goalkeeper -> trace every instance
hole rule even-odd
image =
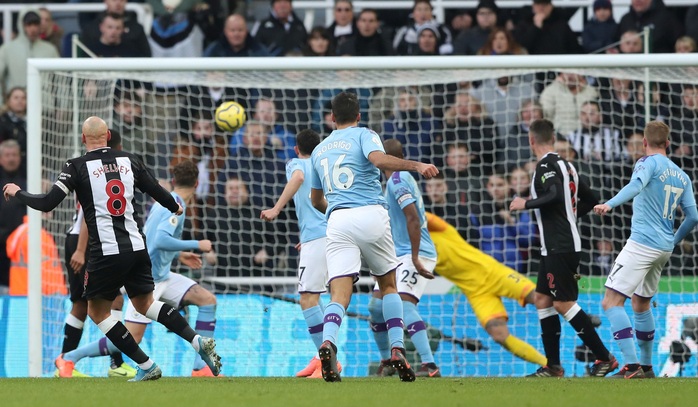
[[[467,298],[480,323],[491,337],[507,350],[523,360],[542,366],[547,365],[547,359],[531,345],[510,334],[507,324],[508,316],[501,298],[505,297],[515,299],[523,306],[533,303],[534,283],[527,278],[482,252],[465,241],[455,228],[436,215],[427,212],[427,227],[437,252],[437,262],[434,272],[447,279],[460,288]]]

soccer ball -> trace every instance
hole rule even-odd
[[[245,110],[242,105],[234,101],[227,101],[218,106],[215,112],[215,121],[217,126],[222,130],[228,132],[232,132],[237,130],[243,126],[246,120],[246,115]]]

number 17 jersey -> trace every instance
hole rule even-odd
[[[313,169],[311,187],[315,189],[322,189],[328,202],[328,207],[326,212],[327,218],[334,209],[345,208],[353,208],[377,204],[387,208],[380,182],[380,171],[368,159],[369,154],[374,151],[385,153],[380,136],[370,129],[358,127],[351,127],[334,131],[313,150],[311,157]]]
[[[643,185],[642,191],[634,198],[632,206],[633,210],[631,233],[629,239],[646,246],[663,251],[673,251],[674,227],[674,221],[677,207],[685,208],[696,205],[691,181],[687,174],[668,158],[660,154],[655,154],[641,158],[636,165],[631,179],[639,179]]]

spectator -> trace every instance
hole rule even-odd
[[[637,31],[633,30],[628,30],[621,35],[619,43],[619,53],[626,54],[643,53],[643,40],[641,35]]]
[[[675,53],[691,53],[696,52],[697,48],[695,40],[689,36],[682,36],[676,40],[675,47]]]
[[[463,31],[455,37],[453,48],[453,53],[457,55],[475,55],[484,47],[493,30],[497,26],[498,12],[498,8],[494,0],[481,0],[477,6],[475,11],[476,17],[476,25],[469,29]]]
[[[655,53],[670,53],[673,51],[676,39],[682,34],[683,30],[681,24],[677,19],[673,12],[667,9],[664,4],[663,0],[632,0],[630,10],[620,20],[618,29],[618,33],[623,33],[629,30],[634,30],[641,33],[646,26],[652,27],[650,38],[651,38],[650,52]]]
[[[357,29],[353,35],[349,37],[338,46],[337,55],[363,56],[387,56],[395,54],[391,44],[381,33],[377,13],[374,9],[363,9],[359,14],[357,21]]]
[[[16,140],[20,147],[20,151],[22,160],[21,170],[23,174],[26,174],[26,159],[27,143],[26,120],[26,109],[27,105],[26,98],[26,92],[24,88],[17,87],[11,89],[8,93],[5,99],[5,104],[0,111],[0,142],[11,139]]]
[[[269,50],[270,54],[276,56],[283,56],[292,51],[300,51],[307,40],[307,33],[302,21],[292,10],[292,0],[272,0],[271,11],[268,18],[255,24],[251,32],[256,39]]]
[[[297,157],[294,150],[295,144],[295,135],[287,131],[283,125],[277,122],[278,116],[276,104],[272,99],[265,97],[260,97],[255,105],[253,112],[253,119],[266,126],[270,131],[267,140],[267,147],[274,151],[277,158],[283,161]],[[234,154],[239,147],[244,144],[243,138],[246,133],[246,126],[244,126],[231,137],[230,147],[231,154]]]
[[[618,130],[602,125],[602,116],[599,104],[595,101],[587,101],[581,106],[579,115],[580,127],[568,135],[568,139],[573,147],[577,152],[581,160],[591,162],[594,167],[598,168],[598,174],[604,173],[603,168],[609,168],[610,163],[620,161],[623,153],[621,143],[620,133]]]
[[[267,125],[255,120],[247,121],[242,139],[242,144],[230,155],[229,164],[230,174],[240,178],[251,186],[253,194],[261,197],[268,198],[274,197],[280,194],[285,183],[283,179],[284,175],[283,161],[279,160],[267,145],[270,129]]]
[[[521,165],[528,162],[534,158],[531,154],[530,147],[528,139],[529,127],[532,122],[543,118],[543,108],[536,100],[525,100],[522,104],[517,117],[518,123],[509,130],[506,144],[506,159],[508,164]]]
[[[55,23],[49,10],[45,8],[40,8],[39,12],[41,20],[40,25],[40,38],[54,45],[58,53],[60,54],[64,31],[59,25]]]
[[[672,131],[670,151],[669,157],[678,165],[694,180],[698,179],[696,172],[696,135],[698,132],[698,87],[693,84],[688,84],[683,86],[682,95],[682,105],[672,117],[670,127]]]
[[[420,55],[429,56],[440,55],[439,46],[438,45],[440,41],[439,31],[437,27],[429,22],[419,27],[417,31],[418,40],[416,54],[414,55]]]
[[[149,44],[152,51],[152,56],[159,58],[186,58],[199,57],[203,56],[205,37],[204,33],[198,23],[193,14],[179,11],[156,16],[151,29],[149,37]],[[173,86],[163,84],[164,88]]]
[[[560,157],[574,165],[580,178],[586,183],[596,190],[601,190],[604,184],[601,180],[599,174],[595,172],[589,162],[581,160],[578,160],[578,153],[567,139],[557,139],[554,144],[555,151]]]
[[[600,86],[600,101],[601,108],[604,118],[604,122],[610,124],[612,127],[620,130],[623,137],[630,135],[637,130],[636,115],[641,112],[636,112],[635,108],[636,106],[635,91],[632,80],[627,79],[615,78],[611,78],[609,86]],[[599,81],[603,84],[609,83],[609,79],[603,79]]]
[[[22,224],[23,217],[26,213],[26,206],[16,199],[7,201],[0,199],[0,249],[0,291],[0,295],[8,294],[9,281],[10,261],[6,251],[8,237],[16,228]],[[14,183],[26,191],[26,177],[21,170],[22,164],[22,157],[19,143],[15,140],[10,139],[0,142],[0,184]]]
[[[556,130],[562,134],[569,134],[580,127],[579,118],[579,112],[581,107],[585,102],[597,99],[597,93],[596,89],[588,85],[584,76],[574,73],[567,73],[561,72],[553,82],[544,89],[540,96],[540,101],[544,112],[544,116],[553,122]]]
[[[552,5],[552,0],[533,0],[533,15],[520,21],[514,32],[514,36],[520,44],[526,48],[530,54],[534,55],[547,54],[572,54],[581,53],[582,49],[578,42],[576,34],[571,29],[568,23],[568,18],[566,14]]]
[[[690,36],[694,41],[698,42],[698,25],[694,23],[698,20],[698,5],[693,5],[687,10],[686,17],[685,21],[686,35]]]
[[[88,42],[88,39],[84,39],[86,46],[99,57],[105,57],[109,58],[116,57],[151,57],[151,51],[150,46],[143,46],[125,41],[123,36],[125,28],[123,15],[112,13],[106,13],[101,16],[101,20],[99,26],[100,36],[95,42]]]
[[[168,167],[168,162],[157,162],[158,157],[169,157],[169,151],[166,150],[160,151],[165,154],[156,154],[156,147],[152,141],[146,137],[147,132],[143,120],[143,115],[142,100],[136,92],[123,91],[116,94],[113,112],[113,117],[111,129],[116,131],[121,135],[122,141],[122,146],[125,151],[131,151],[141,156],[146,164],[152,169],[158,169],[157,176],[160,178],[166,177],[166,171]],[[166,146],[158,146],[158,148],[163,148]]]
[[[527,51],[518,44],[508,30],[496,27],[491,30],[491,33],[481,48],[477,52],[478,55],[522,55],[527,54]]]
[[[682,103],[681,97],[676,97],[676,101],[667,102],[663,96],[658,84],[653,82],[650,86],[650,120],[654,120],[664,122],[668,122],[672,115],[669,106],[675,106]],[[635,106],[631,109],[639,114],[635,114],[635,132],[643,132],[646,124],[644,112],[646,108],[645,99],[645,84],[638,80],[635,84]],[[671,88],[673,93],[678,94],[682,93],[682,89],[681,85],[676,85]]]
[[[196,190],[197,202],[211,205],[215,203],[214,196],[220,172],[224,170],[227,161],[228,149],[225,137],[217,132],[211,111],[201,111],[199,115],[191,117],[188,132],[180,134],[181,138],[174,152],[170,168],[187,159],[193,161],[199,169],[199,180]]]
[[[473,162],[481,172],[480,174],[490,174],[494,168],[497,149],[496,143],[498,139],[497,127],[493,120],[485,113],[479,100],[465,92],[458,92],[454,104],[444,113],[444,141],[449,142],[462,142],[466,143],[473,157]]]
[[[473,200],[478,198],[478,194],[482,187],[478,171],[471,168],[471,155],[466,144],[457,142],[447,144],[445,162],[444,177],[448,186],[448,190],[452,192],[452,196],[455,198],[453,202],[457,204],[458,212],[467,213],[467,206]]]
[[[126,11],[127,0],[104,0],[106,9],[90,22],[83,26],[81,33],[81,39],[86,45],[98,43],[102,35],[100,27],[105,15],[109,13],[122,16],[123,25],[124,27],[121,39],[123,43],[129,44],[132,50],[129,54],[150,56],[151,52],[149,43],[143,27],[138,23],[136,13],[131,11]]]
[[[613,17],[611,0],[596,0],[593,4],[594,15],[590,21],[586,22],[582,34],[582,46],[587,53],[593,53],[612,44],[618,28],[618,26]]]
[[[404,158],[413,160],[424,161],[432,159],[432,134],[439,128],[437,123],[427,110],[423,109],[420,105],[421,103],[416,92],[409,88],[400,88],[397,93],[394,114],[387,120],[383,122],[382,136],[386,139],[394,138],[400,141],[406,154]]]
[[[334,7],[334,20],[332,24],[327,27],[331,42],[331,49],[333,54],[337,53],[339,48],[346,40],[355,35],[357,28],[354,18],[353,9],[353,3],[349,0],[336,0]]]
[[[201,0],[147,0],[146,2],[151,6],[154,16],[160,16],[168,14],[179,13],[186,14],[200,6],[202,4],[206,4]]]
[[[224,182],[223,199],[218,200],[217,205],[208,205],[204,207],[205,219],[204,237],[213,241],[216,246],[214,250],[218,255],[216,275],[227,277],[269,277],[275,275],[274,258],[276,237],[274,227],[282,222],[271,223],[262,221],[259,217],[259,208],[269,207],[274,203],[248,190],[248,183],[238,177],[230,177]]]
[[[473,226],[478,229],[480,237],[480,249],[494,258],[521,273],[526,273],[526,264],[524,260],[529,256],[522,255],[522,249],[527,250],[532,244],[535,237],[535,226],[528,212],[512,213],[508,209],[511,198],[507,178],[500,174],[493,174],[488,177],[486,188],[482,198],[471,205],[470,219]]]
[[[27,60],[30,58],[58,58],[59,55],[55,47],[50,43],[40,39],[40,25],[41,19],[39,15],[36,11],[29,9],[21,12],[18,21],[18,34],[16,38],[6,42],[0,47],[0,86],[3,96],[9,88],[10,89],[17,87],[26,87]]]
[[[607,193],[602,198],[609,199],[620,191],[626,185],[630,182],[633,174],[635,165],[645,154],[643,142],[644,137],[643,133],[634,133],[627,137],[623,159],[616,163],[613,173],[614,175],[607,184],[609,188]],[[630,233],[632,210],[632,204],[626,204],[614,209],[611,219],[611,225],[616,232],[616,236],[619,241],[625,241]]]
[[[473,18],[469,11],[465,9],[447,9],[445,12],[447,25],[450,31],[455,35],[471,28],[473,24]]]
[[[514,167],[509,174],[508,180],[511,192],[512,197],[518,196],[519,197],[526,198],[530,198],[531,174],[527,170],[522,167]]]
[[[308,35],[307,44],[305,44],[302,50],[302,56],[335,56],[334,49],[332,46],[332,38],[328,31],[324,28],[319,26],[313,28]]]
[[[262,57],[269,56],[268,50],[249,34],[246,21],[244,17],[238,14],[232,14],[226,19],[223,32],[220,38],[209,45],[204,52],[204,57]]]
[[[418,29],[423,25],[429,23],[434,24],[437,28],[439,32],[438,42],[439,54],[444,55],[453,53],[453,49],[451,33],[444,25],[437,22],[432,13],[433,8],[429,0],[415,0],[413,8],[412,17],[413,21],[399,29],[396,34],[393,41],[393,47],[398,55],[418,55]]]
[[[482,101],[486,110],[498,126],[498,136],[505,138],[508,132],[517,122],[518,110],[522,100],[529,100],[534,97],[534,90],[531,82],[524,80],[520,77],[516,76],[506,76],[495,79],[488,79],[483,81],[482,85],[478,88],[471,90],[471,95]],[[501,146],[505,145],[505,140],[497,140],[497,144]]]
[[[439,173],[434,177],[425,181],[425,192],[423,199],[425,210],[443,218],[457,229],[463,238],[469,239],[469,222],[466,208],[459,206],[453,192],[449,191],[449,186],[443,174]],[[476,247],[477,241],[474,239],[468,241]]]

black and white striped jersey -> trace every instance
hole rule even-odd
[[[78,202],[74,217],[73,218],[73,224],[68,231],[67,234],[72,235],[79,235],[82,228],[82,223],[84,216],[84,212]]]
[[[84,156],[68,160],[65,165],[55,184],[67,194],[74,190],[84,213],[89,235],[89,252],[91,256],[114,255],[142,250],[146,248],[144,235],[141,230],[142,224],[135,209],[134,200],[135,188],[147,193],[171,211],[176,212],[179,206],[170,193],[160,186],[139,158],[133,154],[104,147],[87,152]]]
[[[542,255],[577,252],[581,252],[581,240],[577,225],[577,218],[592,209],[597,200],[587,185],[580,181],[574,166],[563,159],[553,152],[549,152],[538,162],[532,178],[531,189],[531,200],[526,202],[526,208],[535,210],[540,237]]]

